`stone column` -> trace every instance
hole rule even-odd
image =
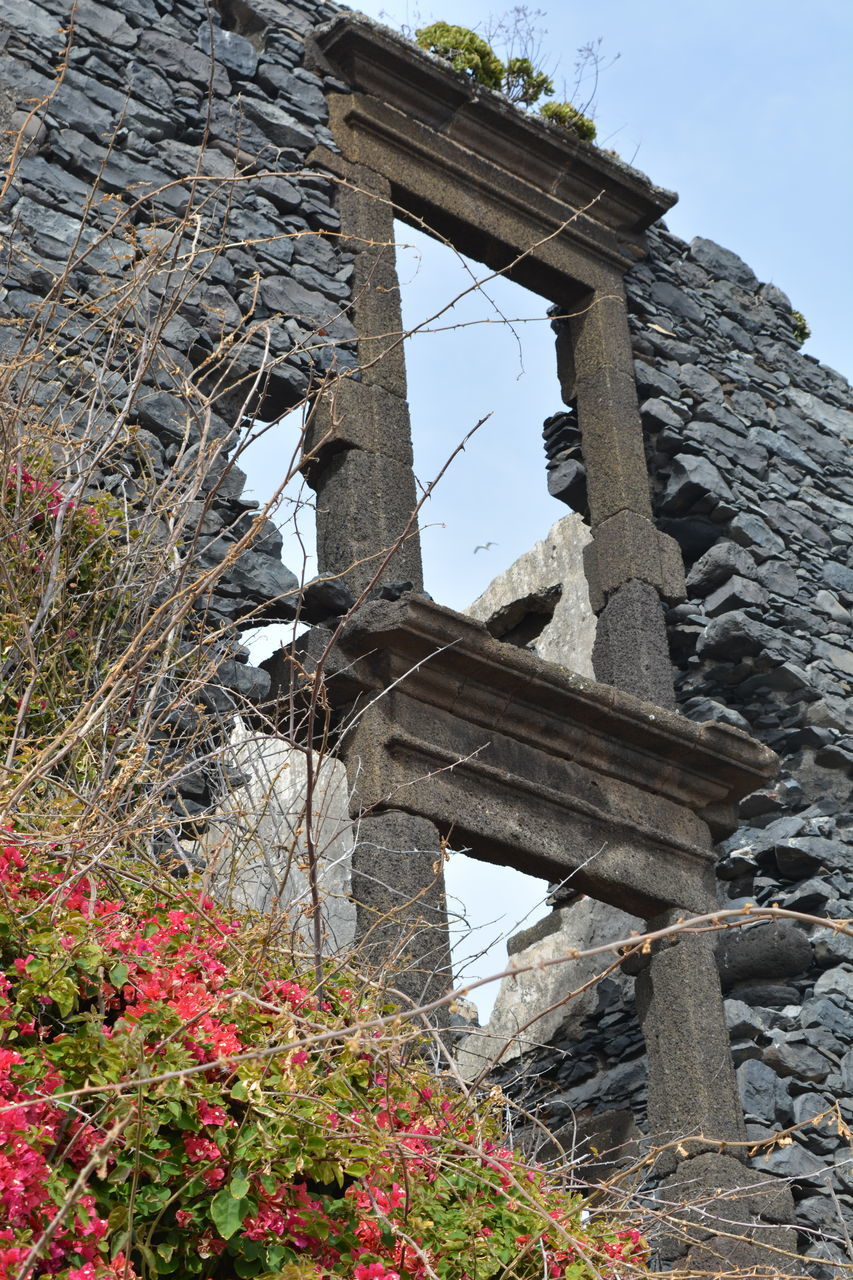
[[[674,710],[675,700],[662,600],[674,602],[684,597],[683,565],[677,544],[653,525],[643,437],[636,392],[625,296],[620,276],[605,278],[557,332],[558,371],[566,403],[576,400],[581,433],[593,540],[584,555],[592,605],[599,617],[592,661],[597,679]]]
[[[597,679],[671,709],[676,709],[663,606],[684,598],[684,574],[679,546],[654,527],[622,278],[612,277],[595,289],[570,323],[558,330],[558,365],[565,401],[577,400],[593,540],[583,553],[591,601],[598,618],[593,665]],[[708,1262],[717,1254],[725,1263],[762,1264],[767,1261],[757,1242],[784,1247],[785,1234],[763,1224],[790,1220],[790,1196],[761,1197],[753,1185],[762,1180],[742,1164],[745,1126],[733,1067],[712,935],[681,935],[656,946],[637,971],[636,999],[648,1052],[648,1124],[653,1143],[664,1148],[657,1169],[666,1176],[660,1194],[684,1201],[738,1193],[715,1217],[703,1208],[687,1240],[670,1241],[670,1257],[684,1256],[693,1241],[691,1263]],[[676,920],[673,913],[648,923],[652,931]],[[752,1198],[747,1206],[738,1197],[745,1188]],[[752,1219],[757,1225],[746,1230],[736,1224]]]
[[[336,167],[342,182],[338,200],[345,246],[354,253],[352,318],[358,334],[359,381],[348,375],[332,380],[317,397],[306,434],[304,471],[317,496],[318,572],[338,575],[357,596],[370,585],[391,548],[394,552],[378,581],[409,583],[416,592],[424,589],[417,522],[412,517],[417,502],[406,383],[390,182],[367,167],[337,158]],[[356,801],[351,892],[356,905],[356,943],[360,953],[384,973],[388,983],[418,1004],[444,994],[452,984],[441,840],[437,829],[427,820],[393,809],[360,817]],[[347,768],[350,797],[355,794],[360,766],[358,733],[345,735],[340,752]]]
[[[656,1144],[675,1143],[683,1147],[667,1162],[672,1168],[676,1157],[719,1148],[719,1142],[741,1142],[746,1136],[730,1051],[712,934],[682,934],[656,945],[635,979],[636,1000],[647,1048],[649,1063],[648,1096],[649,1128]],[[671,912],[647,923],[652,931],[675,922],[683,913]]]
[[[384,972],[387,985],[401,991],[417,1005],[444,995],[450,986],[450,957],[441,842],[435,827],[428,820],[399,811],[388,811],[360,818],[354,827],[355,837],[352,871],[352,894],[356,904],[356,935],[360,943],[360,953]]]
[[[679,1231],[663,1241],[662,1252],[668,1262],[687,1256],[687,1268],[726,1274],[755,1266],[759,1276],[786,1272],[784,1252],[795,1243],[781,1225],[793,1222],[794,1208],[790,1188],[745,1166],[745,1125],[732,1062],[712,934],[683,934],[656,944],[647,958],[641,956],[635,984],[636,1001],[648,1053],[648,1125],[653,1143],[661,1148],[656,1171],[665,1175],[657,1193],[663,1210],[679,1222]],[[651,930],[676,922],[679,913],[673,911],[648,923]]]
[[[390,183],[362,165],[340,163],[345,176],[338,196],[345,246],[355,254],[351,315],[358,334],[359,381],[348,373],[332,379],[320,390],[311,413],[305,440],[303,469],[316,494],[319,573],[338,575],[357,595],[373,580],[387,552],[402,538],[382,576],[384,582],[410,582],[416,591],[423,587],[419,537],[412,515],[417,502],[408,408]]]

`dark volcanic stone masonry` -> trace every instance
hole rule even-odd
[[[773,904],[829,920],[853,917],[853,393],[845,378],[797,350],[788,297],[774,284],[761,284],[741,258],[706,239],[682,242],[661,226],[651,231],[651,253],[627,277],[636,370],[657,523],[680,542],[686,563],[688,601],[669,610],[668,622],[680,710],[696,720],[718,719],[745,729],[780,753],[783,768],[772,788],[748,796],[740,806],[741,827],[721,847],[718,896],[722,905]],[[843,1123],[853,1122],[853,940],[823,926],[784,922],[756,926],[721,938],[719,957],[732,1045],[751,1138],[810,1119],[838,1102]],[[643,1042],[634,1010],[605,982],[598,1010],[582,1043],[557,1043],[524,1065],[549,1083],[548,1123],[558,1127],[571,1113],[629,1107],[642,1117],[644,1098]],[[754,1158],[755,1167],[792,1178],[804,1253],[845,1262],[835,1194],[848,1231],[853,1230],[853,1155],[836,1123],[798,1129],[791,1144]],[[584,477],[573,420],[558,416],[545,425],[550,490],[582,508]],[[832,1265],[813,1272],[830,1280]]]
[[[60,412],[70,421],[87,416],[115,438],[92,483],[134,504],[150,479],[168,477],[187,523],[184,541],[201,568],[222,562],[248,531],[259,503],[242,497],[246,476],[233,460],[234,428],[248,409],[272,420],[300,401],[327,372],[354,366],[353,328],[346,315],[352,257],[339,248],[333,184],[305,166],[308,154],[319,142],[331,147],[322,80],[304,68],[305,35],[337,10],[317,0],[250,0],[210,5],[201,0],[78,0],[0,0],[0,123],[4,161],[14,132],[25,126],[13,176],[0,212],[0,346],[9,354],[29,324],[48,314],[52,337],[41,344],[56,357],[40,392],[47,412]],[[220,714],[234,705],[229,693],[257,700],[269,691],[269,675],[247,663],[236,628],[250,611],[254,625],[295,617],[299,583],[281,561],[281,537],[268,520],[204,601],[206,626],[220,631],[222,664],[203,701]],[[183,809],[198,815],[216,796],[196,774],[185,788]],[[115,332],[93,339],[87,320],[107,298],[119,319]],[[157,318],[162,338],[143,364],[122,326],[137,336]],[[203,447],[213,459],[200,490],[179,480]],[[116,372],[91,376],[93,355]],[[322,598],[310,598],[304,611],[324,614]],[[192,403],[193,384],[210,399]],[[282,458],[283,477],[293,447]],[[227,441],[215,458],[217,439]]]
[[[327,372],[354,367],[354,331],[347,314],[353,260],[339,244],[334,184],[306,163],[315,144],[331,146],[321,79],[305,67],[305,36],[337,9],[313,0],[78,0],[67,58],[69,0],[0,0],[0,128],[26,127],[26,143],[0,213],[5,245],[0,262],[0,342],[6,351],[51,290],[56,371],[68,407],[90,395],[85,307],[132,284],[134,270],[178,234],[177,255],[149,277],[145,305],[155,308],[191,250],[209,252],[208,269],[184,280],[161,345],[134,389],[122,373],[99,377],[91,411],[107,432],[127,404],[127,428],[95,482],[133,503],[145,476],[175,473],[203,442],[227,437],[256,374],[263,378],[252,408],[272,419],[300,401]],[[697,720],[718,719],[747,728],[781,754],[784,768],[774,786],[743,801],[740,828],[720,850],[720,903],[776,903],[826,920],[853,916],[853,487],[853,398],[844,378],[798,351],[788,297],[774,284],[761,284],[737,255],[701,237],[686,245],[660,226],[650,234],[651,252],[626,281],[656,519],[685,552],[689,599],[668,612],[680,710]],[[806,1126],[755,1165],[793,1180],[804,1253],[829,1260],[813,1274],[830,1277],[841,1253],[838,1208],[853,1233],[853,1163],[838,1125],[808,1123],[837,1098],[842,1121],[853,1124],[853,940],[819,925],[783,922],[726,936],[719,953],[735,1061],[752,1138],[797,1122]],[[549,1123],[559,1127],[572,1114],[631,1106],[642,1121],[645,1081],[642,1036],[618,984],[605,980],[586,1039],[553,1045],[525,1065],[527,1076],[547,1082]],[[255,609],[267,621],[294,616],[299,584],[281,562],[278,532],[269,524],[212,591],[207,618],[227,628]],[[228,444],[211,465],[188,536],[203,564],[220,563],[247,529],[255,504],[242,498],[245,475],[228,461]],[[546,427],[550,490],[581,509],[586,494],[576,418],[563,410]],[[270,678],[223,641],[223,665],[208,701],[227,712],[228,691],[262,699]],[[209,391],[226,366],[230,392],[215,400],[210,418],[195,415],[183,388],[195,381]],[[321,582],[305,595],[309,619],[346,606]],[[195,777],[184,798],[191,812],[202,812],[213,798],[206,781]],[[211,353],[229,334],[240,334],[225,362]]]
[[[629,281],[635,351],[657,519],[682,543],[688,572],[688,602],[670,611],[669,622],[681,709],[695,720],[740,715],[751,733],[778,751],[783,767],[773,788],[749,796],[741,804],[742,825],[721,848],[720,900],[723,905],[772,904],[824,918],[853,917],[853,394],[845,378],[797,350],[788,297],[773,284],[762,284],[735,254],[699,237],[686,245],[660,228],[654,235],[651,258],[636,268]],[[719,956],[732,1044],[751,1137],[813,1118],[837,1101],[844,1123],[853,1120],[853,940],[822,927],[780,921],[721,938]],[[844,1249],[816,1239],[823,1232],[839,1241],[842,1233],[830,1183],[849,1232],[853,1226],[853,1152],[836,1123],[797,1129],[793,1143],[756,1157],[754,1167],[792,1177],[805,1254],[848,1262]],[[646,367],[673,380],[677,391],[665,396],[643,384]],[[678,422],[659,420],[660,403],[673,410]],[[661,284],[677,293],[679,306],[661,296]]]

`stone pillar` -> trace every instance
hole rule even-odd
[[[345,246],[355,254],[351,317],[358,332],[359,382],[348,374],[330,379],[317,396],[309,421],[304,448],[303,471],[316,492],[318,568],[320,573],[338,575],[357,596],[373,579],[389,550],[402,538],[381,578],[386,582],[410,582],[415,590],[423,589],[419,536],[412,515],[417,501],[412,462],[411,433],[407,401],[399,286],[396,271],[391,184],[362,165],[340,163],[345,179],[338,196]]]
[[[557,332],[558,371],[566,403],[576,400],[581,434],[593,539],[584,556],[592,606],[599,616],[593,664],[597,679],[674,710],[675,703],[662,600],[674,602],[685,597],[683,568],[678,545],[653,525],[643,437],[636,392],[626,302],[620,276],[607,277]]]
[[[648,1100],[649,1129],[656,1144],[674,1143],[681,1146],[664,1165],[674,1165],[675,1158],[719,1147],[720,1142],[739,1142],[745,1139],[744,1123],[730,1051],[712,934],[681,934],[656,945],[636,977],[636,1001],[649,1059]],[[647,924],[653,930],[674,922],[680,913],[672,912]]]
[[[426,819],[398,811],[389,811],[360,818],[355,827],[352,875],[352,895],[356,905],[356,934],[361,955],[383,972],[388,986],[401,991],[416,1005],[445,995],[451,984],[450,955],[441,839],[436,828]]]
[[[390,182],[365,166],[336,157],[336,169],[342,180],[338,201],[345,246],[354,253],[352,318],[358,334],[359,381],[345,375],[329,382],[317,397],[306,432],[303,469],[317,496],[318,572],[338,575],[357,597],[373,580],[391,548],[395,548],[379,582],[408,582],[416,592],[424,589],[419,536],[413,513],[417,502],[405,370]],[[373,962],[388,983],[418,1005],[449,991],[452,979],[440,834],[429,821],[393,809],[360,817],[356,799],[354,806],[352,894],[356,907],[356,945],[362,957]],[[344,737],[341,753],[346,764],[350,796],[354,798],[360,769],[358,732]]]
[[[663,1148],[657,1160],[657,1172],[665,1175],[657,1192],[663,1213],[679,1223],[679,1231],[664,1239],[661,1252],[668,1262],[687,1257],[687,1268],[727,1275],[754,1266],[756,1275],[772,1276],[786,1272],[784,1251],[792,1248],[790,1234],[779,1225],[793,1222],[794,1210],[790,1189],[744,1165],[746,1130],[732,1062],[712,934],[683,934],[654,945],[648,958],[641,957],[635,985],[637,1007],[648,1051],[648,1126],[654,1145]],[[652,930],[674,923],[679,913],[671,912],[647,923]]]

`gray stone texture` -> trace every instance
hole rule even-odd
[[[592,655],[596,626],[583,565],[583,553],[590,540],[589,530],[577,514],[565,516],[550,529],[548,534],[493,581],[487,589],[467,610],[470,616],[484,623],[491,634],[502,640],[514,629],[521,627],[532,612],[541,615],[542,627],[529,643],[523,634],[520,639],[542,658],[585,676],[593,676]]]
[[[740,828],[726,845],[718,896],[723,906],[780,903],[827,917],[756,940],[747,933],[723,949],[723,972],[742,1011],[728,1019],[755,1126],[765,1133],[802,1118],[804,1139],[749,1157],[758,1172],[792,1178],[804,1225],[825,1232],[826,1181],[833,1177],[849,1226],[852,1185],[841,1135],[813,1125],[815,1097],[849,1099],[853,1078],[850,1008],[853,941],[841,921],[853,915],[853,607],[851,458],[853,402],[845,379],[796,350],[788,297],[774,284],[762,284],[736,254],[700,237],[686,245],[660,225],[650,232],[651,253],[627,278],[628,325],[617,277],[583,281],[596,303],[572,324],[576,357],[560,347],[560,381],[579,411],[551,458],[553,489],[587,509],[600,546],[593,572],[603,604],[594,659],[598,677],[667,707],[675,705],[658,589],[675,602],[674,562],[633,535],[654,521],[681,544],[687,563],[687,600],[666,614],[679,707],[697,719],[742,724],[781,755],[782,772],[742,804]],[[321,570],[350,570],[356,591],[373,576],[368,561],[398,536],[413,508],[388,185],[356,172],[361,192],[339,186],[307,163],[318,142],[331,172],[336,171],[321,76],[304,66],[304,37],[337,12],[331,4],[252,0],[250,29],[227,31],[199,0],[168,7],[145,0],[126,6],[83,0],[75,9],[75,58],[58,90],[45,72],[65,40],[53,4],[1,0],[0,125],[20,128],[33,95],[51,95],[50,109],[34,116],[8,201],[25,252],[4,253],[4,333],[30,317],[79,234],[74,287],[97,298],[98,274],[121,289],[139,257],[165,251],[174,218],[193,211],[192,174],[231,185],[237,168],[252,174],[235,199],[206,202],[210,242],[228,242],[198,289],[190,279],[129,419],[136,436],[103,489],[167,477],[206,449],[212,458],[202,493],[189,495],[199,522],[186,538],[212,564],[221,563],[255,503],[242,497],[245,475],[214,450],[242,404],[224,405],[210,422],[190,412],[182,389],[222,336],[232,339],[231,370],[246,381],[266,379],[261,411],[273,418],[362,360],[373,397],[339,380],[340,411],[313,425],[324,445],[310,479],[321,477]],[[356,872],[362,933],[378,940],[407,893],[410,968],[402,986],[414,999],[443,985],[446,966],[435,830],[420,819],[393,814],[363,818]],[[538,1052],[551,1092],[555,1127],[570,1123],[574,1109],[629,1108],[646,1125],[646,1070],[636,1012],[621,983],[603,980],[583,1024]],[[208,622],[219,627],[259,605],[264,622],[291,615],[299,591],[264,525],[206,601]],[[671,1110],[691,1131],[699,1114],[730,1129],[736,1117],[716,1115],[699,1074],[701,1053],[721,1053],[721,1028],[696,1021],[694,999],[674,1053]],[[654,1041],[666,1001],[681,1009],[688,982],[701,1005],[713,974],[689,940],[658,954],[643,982],[647,1032]],[[238,696],[263,697],[267,681],[229,641],[205,699],[231,712]],[[84,208],[86,189],[96,177],[105,193],[123,193],[134,182],[136,246],[115,233],[107,206]],[[388,568],[389,580],[420,582],[417,542],[411,538]],[[529,282],[547,297],[564,266],[532,253]],[[202,770],[186,770],[186,797],[200,813],[212,795]],[[691,1261],[724,1271],[734,1260],[719,1239]],[[460,213],[458,174],[428,192]],[[824,1276],[835,1258],[831,1240],[806,1246]],[[337,237],[342,218],[357,217],[372,244]],[[116,372],[103,414],[111,422],[128,386]],[[209,86],[211,147],[203,149],[201,125]],[[165,272],[151,278],[152,306],[165,294]],[[351,595],[332,600],[315,597],[317,611],[345,607]],[[345,128],[337,82],[330,115]],[[363,495],[377,492],[385,504],[378,519]],[[263,868],[263,894],[281,868]],[[694,1078],[700,1110],[686,1109]],[[709,1185],[726,1185],[723,1170],[708,1173]],[[665,1101],[655,1091],[649,1105],[657,1117]]]
[[[356,940],[361,960],[373,962],[384,983],[417,1005],[444,995],[451,985],[449,942],[441,840],[435,827],[425,819],[404,813],[391,811],[361,818],[355,830],[352,860],[352,896],[356,909]]]
[[[729,1043],[711,939],[706,935],[686,935],[654,945],[649,961],[642,969],[636,981],[636,1000],[649,1058],[648,1105],[649,1125],[658,1142],[676,1143],[694,1155],[721,1141],[741,1141],[745,1135],[742,1113],[735,1086]],[[678,1157],[672,1145],[660,1157],[662,1168],[672,1167]],[[658,925],[672,921],[660,919]]]
[[[718,894],[722,906],[779,905],[829,919],[826,923],[780,921],[723,933],[717,952],[728,1000],[729,1032],[753,1138],[803,1121],[791,1144],[756,1150],[749,1161],[762,1175],[791,1177],[805,1227],[818,1234],[801,1238],[802,1248],[816,1259],[827,1228],[827,1181],[843,1199],[832,1211],[836,1235],[842,1213],[849,1231],[853,1217],[841,1161],[847,1145],[832,1124],[810,1125],[817,1102],[849,1104],[853,941],[842,921],[853,914],[853,697],[851,450],[853,397],[845,379],[799,353],[791,334],[790,299],[775,285],[761,285],[738,256],[702,238],[686,245],[661,227],[651,231],[651,256],[627,277],[636,373],[651,471],[653,515],[685,550],[688,601],[667,613],[679,708],[694,719],[732,719],[779,752],[783,763],[778,781],[741,802],[741,826],[723,845]],[[606,1009],[611,1039],[602,1038],[591,1018],[563,1060],[554,1042],[534,1057],[562,1087],[558,1122],[636,1057],[635,1016],[630,1002],[616,996]],[[641,1116],[645,1098],[633,1081],[613,1105],[631,1105]],[[731,1264],[716,1245],[716,1254],[691,1259],[722,1275]],[[832,1245],[826,1243],[827,1266],[813,1274],[834,1278]]]
[[[416,503],[415,483],[411,467],[385,454],[359,449],[347,449],[332,455],[315,482],[317,489],[317,551],[319,572],[340,575],[345,585],[358,595],[376,578],[394,582],[408,581],[421,590],[423,581],[417,522],[413,515]]]
[[[632,580],[619,587],[611,596],[599,617],[593,654],[593,666],[597,679],[663,707],[674,708],[675,700],[672,688],[672,671],[665,627],[658,592],[644,581]]]
[[[597,614],[616,590],[629,580],[635,579],[653,586],[660,597],[674,605],[685,598],[684,572],[680,548],[672,538],[656,529],[651,521],[633,511],[624,510],[595,527],[592,543],[584,549],[584,561],[592,607]]]

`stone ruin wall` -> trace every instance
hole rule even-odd
[[[119,0],[110,6],[89,0],[71,6],[66,0],[0,0],[0,110],[5,162],[14,131],[25,130],[0,215],[0,342],[4,359],[13,356],[32,322],[50,331],[41,348],[53,352],[37,394],[42,413],[81,438],[84,422],[110,439],[109,458],[92,476],[93,485],[134,506],[156,485],[173,485],[173,500],[188,516],[183,541],[200,569],[221,564],[255,519],[259,503],[243,495],[247,476],[232,456],[245,395],[260,370],[265,380],[260,410],[270,420],[298,404],[329,372],[354,366],[353,327],[343,310],[349,297],[352,259],[333,236],[340,226],[333,185],[307,167],[307,156],[319,141],[331,146],[322,81],[304,67],[305,34],[336,11],[314,0],[223,4],[220,12],[199,0]],[[203,602],[207,627],[219,633],[217,675],[203,693],[209,711],[226,717],[238,701],[262,701],[271,687],[268,673],[249,661],[238,632],[251,613],[253,626],[293,619],[298,606],[307,622],[329,615],[327,588],[299,592],[298,578],[281,562],[282,539],[273,521],[267,520]],[[85,308],[125,288],[133,295],[137,270],[145,276],[133,299],[139,324],[155,321],[165,298],[169,307],[154,354],[133,394],[128,383],[136,355],[115,343],[115,370],[102,377],[92,361]],[[181,770],[178,808],[191,819],[208,813],[221,789],[214,770]],[[210,462],[200,488],[187,481],[203,449]],[[212,409],[185,394],[195,378],[213,398]],[[229,334],[238,338],[224,359],[204,365]],[[281,468],[284,475],[295,443],[283,442]],[[181,255],[194,250],[193,268],[181,268]],[[132,399],[122,431],[113,425]]]
[[[687,245],[660,226],[651,235],[651,253],[627,277],[638,386],[658,525],[678,539],[685,557],[689,600],[669,610],[668,621],[680,711],[693,719],[724,719],[770,745],[781,757],[781,773],[772,787],[748,796],[740,805],[741,826],[721,847],[718,900],[725,907],[774,904],[819,917],[853,916],[853,395],[844,377],[799,351],[791,330],[791,302],[775,284],[762,284],[737,255],[699,237]],[[853,942],[827,928],[780,921],[721,937],[719,957],[734,1058],[751,1139],[808,1120],[837,1098],[847,1123],[853,1115]],[[530,1050],[515,1044],[501,1078],[567,1140],[579,1120],[599,1148],[629,1141],[644,1108],[645,1050],[628,980],[616,973],[561,1012],[552,1012],[524,1032]],[[755,1167],[792,1178],[804,1251],[846,1261],[841,1245],[815,1244],[815,1233],[841,1237],[831,1183],[849,1231],[853,1226],[853,1169],[849,1145],[833,1127],[804,1126],[791,1144],[754,1158]],[[509,942],[510,958],[521,964],[624,935],[640,923],[588,898],[559,905],[550,917]],[[579,962],[568,974],[506,980],[489,1028],[491,1048],[596,970]],[[478,606],[478,617],[509,610],[513,597],[541,597],[552,584],[547,553],[499,578]],[[583,474],[569,419],[549,455],[550,488],[583,504]],[[568,516],[553,529],[545,545],[566,549],[578,543],[577,516]],[[560,646],[560,618],[542,631],[543,654]],[[465,1045],[468,1070],[479,1069],[483,1047],[474,1036]]]
[[[166,474],[200,441],[202,429],[178,394],[175,367],[187,376],[228,326],[262,321],[234,356],[234,367],[249,375],[267,360],[266,414],[282,413],[329,371],[353,364],[347,315],[352,260],[338,240],[334,187],[305,163],[318,140],[328,146],[322,79],[304,66],[304,37],[335,8],[305,0],[235,0],[209,16],[201,0],[80,0],[68,69],[56,91],[50,71],[62,61],[69,4],[51,0],[0,0],[0,115],[6,128],[24,123],[33,94],[49,100],[26,127],[28,141],[2,211],[3,232],[24,237],[30,252],[2,259],[3,348],[43,300],[78,233],[87,252],[69,281],[77,296],[96,299],[105,279],[126,281],[135,261],[120,235],[99,239],[113,224],[109,202],[83,211],[90,186],[137,207],[137,234],[162,235],[196,198],[185,178],[194,171],[229,183],[242,167],[256,176],[241,184],[239,200],[205,205],[202,235],[252,243],[221,253],[169,322],[164,349],[135,402],[130,434],[98,477],[100,486],[134,500],[143,473]],[[724,904],[775,902],[822,917],[853,915],[853,711],[850,703],[853,510],[850,475],[853,416],[849,386],[839,375],[797,352],[788,299],[775,285],[761,285],[740,258],[701,238],[686,246],[661,227],[651,234],[651,254],[628,277],[637,374],[658,521],[685,549],[690,599],[668,615],[681,710],[696,719],[727,718],[771,745],[783,758],[779,782],[741,804],[742,826],[721,851],[720,896]],[[786,923],[745,931],[720,947],[735,1062],[752,1137],[809,1118],[828,1096],[841,1097],[844,1117],[853,1122],[853,943],[825,929]],[[523,1060],[525,1081],[540,1080],[539,1101],[553,1130],[570,1119],[631,1108],[642,1122],[644,1078],[642,1039],[622,980],[614,976],[600,984],[589,1004],[533,1035],[546,1046]],[[838,1234],[828,1177],[853,1230],[853,1174],[842,1138],[826,1127],[804,1131],[759,1164],[793,1180],[802,1228]],[[269,523],[260,542],[241,557],[208,603],[212,620],[235,626],[251,607],[269,621],[293,617],[298,583],[281,564],[279,535]],[[237,538],[256,505],[242,497],[245,476],[219,459],[210,478],[224,477],[204,511],[200,553],[214,564]],[[583,940],[613,924],[585,903],[558,906],[535,940],[519,937],[513,951]],[[269,680],[233,639],[224,645],[214,701],[227,712],[230,693],[262,700]],[[570,418],[548,434],[552,489],[583,506],[583,472],[576,458]],[[204,814],[215,798],[209,776],[186,777],[182,802],[189,814]],[[106,425],[127,389],[117,380],[99,387],[97,411]],[[332,608],[321,587],[303,596],[308,620],[321,620]],[[67,413],[89,391],[61,375]],[[235,404],[224,399],[212,428],[224,436]],[[64,355],[73,354],[78,337],[72,324],[60,331]]]

